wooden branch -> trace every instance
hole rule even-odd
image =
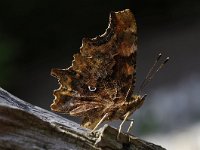
[[[73,122],[53,113],[30,104],[21,100],[14,96],[10,94],[6,91],[0,88],[0,149],[5,150],[9,149],[16,150],[70,150],[102,150],[136,150],[163,150],[165,149],[159,146],[142,140],[136,137],[128,135],[124,133],[119,134],[121,139],[117,140],[117,130],[107,125],[106,125],[94,133],[92,135],[89,130],[81,127],[81,126]]]

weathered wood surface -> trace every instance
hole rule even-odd
[[[0,88],[0,149],[3,150],[68,150],[108,150],[115,150],[119,149],[124,150],[165,150],[160,146],[156,145],[142,140],[136,137],[121,133],[119,141],[117,138],[117,130],[107,125],[97,131],[92,135],[88,129],[83,128],[79,125],[56,114],[25,102],[12,95],[6,91]]]

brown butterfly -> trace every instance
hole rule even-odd
[[[90,129],[96,129],[100,123],[104,121],[121,119],[125,121],[131,114],[143,104],[145,97],[134,93],[135,78],[136,72],[136,66],[137,32],[135,19],[130,10],[126,9],[127,10],[116,12],[111,12],[108,27],[105,33],[92,39],[88,38],[84,38],[82,41],[82,45],[80,49],[80,53],[75,54],[72,66],[66,69],[52,69],[51,74],[57,78],[58,78],[60,84],[60,88],[54,91],[55,99],[51,105],[51,109],[56,112],[66,113],[72,116],[77,116],[83,118],[82,125],[83,126]]]

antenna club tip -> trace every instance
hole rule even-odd
[[[160,53],[159,53],[156,60],[157,61],[161,58],[162,54]]]
[[[169,61],[169,57],[167,57],[164,62],[163,64],[167,63]]]

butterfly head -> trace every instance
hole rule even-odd
[[[147,95],[145,94],[144,96],[138,95],[134,95],[132,96],[130,101],[129,104],[129,108],[133,110],[134,111],[142,106],[143,103]]]

